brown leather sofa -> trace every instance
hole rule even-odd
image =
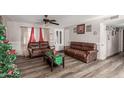
[[[94,43],[79,42],[71,42],[70,46],[65,48],[64,53],[70,56],[80,60],[87,63],[93,61],[97,59],[97,45]]]
[[[50,47],[48,42],[46,41],[42,42],[32,42],[28,44],[28,49],[30,58],[41,56],[46,52],[50,50]]]

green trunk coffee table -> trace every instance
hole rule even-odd
[[[44,53],[43,59],[45,63],[46,62],[50,65],[51,69],[51,73],[53,71],[53,67],[56,66],[63,66],[63,69],[65,67],[64,58],[64,56],[60,54],[56,55],[53,55],[52,52],[46,52],[48,53]]]

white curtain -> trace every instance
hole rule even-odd
[[[48,29],[46,28],[42,28],[42,32],[43,38],[44,41],[48,41],[49,36]],[[39,40],[39,36],[40,28],[34,28],[34,32],[36,41],[38,42]]]
[[[48,28],[44,28],[43,30],[42,28],[43,37],[44,41],[48,41],[49,39],[49,29]]]

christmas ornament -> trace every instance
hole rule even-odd
[[[13,64],[13,66],[12,64],[13,68],[17,68],[17,65]]]
[[[5,33],[2,35],[6,37],[6,34]]]
[[[10,57],[11,61],[17,60],[16,59],[16,55],[11,55]]]
[[[12,49],[12,46],[10,44],[6,44],[7,49],[10,50]]]
[[[8,75],[12,75],[13,74],[13,70],[9,70],[8,73]]]
[[[16,54],[16,50],[10,50],[6,53],[9,54]]]
[[[9,41],[10,40],[4,40],[3,42],[7,44]]]
[[[0,36],[0,40],[5,40],[5,36]]]
[[[53,50],[54,55],[57,55],[58,53],[54,48],[54,52]]]

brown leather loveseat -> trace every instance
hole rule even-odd
[[[94,43],[79,42],[71,42],[70,46],[68,48],[66,47],[64,51],[64,53],[75,58],[87,63],[93,61],[97,59],[97,45]]]
[[[42,42],[32,42],[28,44],[29,57],[30,55],[31,59],[33,57],[42,56],[44,52],[46,52],[50,50],[50,47],[48,42],[46,41]]]

